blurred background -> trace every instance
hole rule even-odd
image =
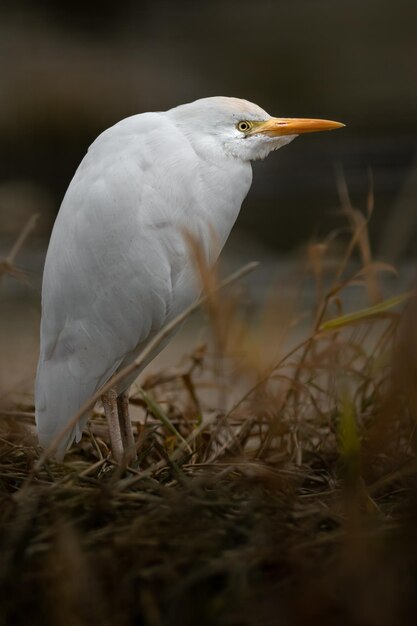
[[[208,95],[232,95],[252,100],[276,116],[322,117],[343,121],[347,126],[343,131],[306,136],[254,166],[254,184],[226,250],[227,256],[240,260],[262,259],[267,270],[257,273],[266,283],[273,267],[284,267],[312,237],[319,238],[341,225],[335,170],[342,167],[354,205],[365,207],[369,186],[369,169],[373,173],[375,210],[370,227],[373,250],[378,258],[401,265],[412,264],[417,251],[417,79],[417,4],[406,0],[300,0],[248,0],[174,1],[163,0],[86,3],[79,0],[16,1],[0,10],[0,258],[5,256],[32,213],[41,214],[36,227],[16,260],[29,274],[25,284],[5,276],[0,287],[0,389],[3,399],[16,388],[30,390],[37,356],[40,279],[49,233],[67,185],[90,143],[101,131],[126,116],[150,110],[161,110]]]

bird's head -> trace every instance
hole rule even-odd
[[[344,127],[342,123],[327,120],[303,118],[274,118],[258,106],[248,101],[236,98],[218,96],[201,99],[191,103],[177,107],[170,112],[185,133],[189,136],[193,143],[201,146],[220,143],[227,155],[246,161],[258,160],[264,158],[271,152],[287,144],[300,134],[334,129]]]

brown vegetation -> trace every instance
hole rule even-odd
[[[330,280],[326,260],[334,247],[335,235],[309,248],[310,269],[316,283],[317,302],[311,332],[284,352],[282,326],[273,324],[279,313],[270,309],[249,324],[236,297],[217,292],[212,277],[202,268],[214,338],[214,349],[199,347],[179,369],[149,378],[144,387],[131,397],[132,405],[141,407],[146,418],[137,424],[138,461],[133,467],[117,467],[110,458],[104,418],[97,410],[80,445],[72,450],[62,464],[40,454],[33,436],[33,406],[19,406],[2,417],[0,439],[0,617],[3,624],[81,625],[265,625],[362,624],[379,626],[415,623],[417,547],[414,531],[417,519],[415,436],[417,338],[414,324],[416,304],[412,295],[402,316],[396,309],[400,299],[382,300],[377,275],[389,267],[372,262],[367,235],[371,202],[366,216],[351,207],[345,194],[344,211],[350,223],[351,237],[341,236],[344,252]],[[343,291],[360,282],[369,292],[370,308],[344,316]],[[282,354],[273,360],[264,348],[265,342]]]

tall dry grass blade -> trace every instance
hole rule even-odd
[[[324,295],[324,274],[323,259],[327,249],[326,244],[319,244],[315,243],[308,246],[307,252],[310,264],[312,268],[316,290],[316,308],[319,309],[319,303],[322,302]]]
[[[229,298],[220,297],[220,294],[217,288],[219,282],[218,273],[218,264],[211,265],[201,244],[192,233],[183,230],[183,235],[189,249],[190,256],[196,271],[196,275],[203,292],[207,297],[204,306],[208,314],[210,325],[214,338],[219,356],[223,355],[227,352],[227,348],[230,338],[231,322],[236,320],[236,310],[234,306],[234,302]],[[213,250],[219,249],[216,234],[212,228],[210,233]]]
[[[371,249],[368,231],[368,226],[369,220],[372,214],[373,204],[373,179],[370,175],[369,182],[369,188],[367,200],[367,218],[365,218],[359,210],[353,207],[349,195],[346,180],[342,169],[340,166],[337,171],[337,185],[341,202],[341,210],[349,219],[354,234],[347,252],[349,256],[346,255],[344,267],[341,268],[343,272],[354,247],[357,246],[362,260],[363,265],[369,267],[369,273],[367,277],[368,290],[371,303],[376,304],[382,299],[381,291],[376,273],[373,271],[371,263],[372,261]]]
[[[367,206],[366,204],[368,219],[370,219],[373,213],[375,205],[374,186],[374,178],[372,168],[368,167],[368,185]]]
[[[16,278],[24,278],[25,274],[22,270],[17,269],[14,264],[17,256],[26,240],[35,227],[40,214],[33,214],[28,221],[18,236],[9,253],[4,259],[0,259],[0,284],[2,279],[3,275],[8,274]]]

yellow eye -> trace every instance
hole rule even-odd
[[[237,129],[242,132],[247,132],[251,129],[252,125],[252,123],[248,121],[240,121],[237,125]]]

